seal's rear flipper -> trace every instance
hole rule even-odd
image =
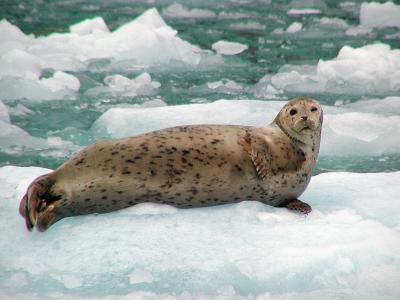
[[[297,199],[293,200],[290,200],[292,201],[286,203],[283,205],[282,206],[287,208],[301,213],[306,214],[310,213],[312,210],[311,206],[308,204]]]
[[[38,221],[39,213],[41,218],[41,216],[46,210],[43,213],[43,209],[46,209],[47,204],[47,200],[44,196],[48,194],[51,187],[54,183],[52,176],[54,173],[43,175],[35,179],[29,186],[26,193],[21,200],[19,208],[19,212],[25,219],[26,226],[29,231],[31,231]]]

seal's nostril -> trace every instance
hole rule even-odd
[[[306,116],[302,116],[301,118],[305,121],[307,121],[308,117]]]

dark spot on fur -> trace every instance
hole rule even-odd
[[[83,159],[80,159],[74,164],[77,165],[81,164],[85,162],[86,161],[82,158]]]
[[[110,153],[112,154],[110,155],[115,155],[119,153],[119,151],[114,151]]]
[[[235,168],[239,171],[242,171],[243,170],[239,165],[235,164]]]

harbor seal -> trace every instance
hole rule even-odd
[[[104,213],[146,202],[164,203],[180,208],[191,208],[238,202],[245,200],[257,200],[269,205],[289,208],[306,214],[311,211],[311,207],[298,199],[308,185],[319,151],[323,111],[317,101],[309,98],[298,98],[288,102],[281,110],[272,123],[265,127],[226,125],[202,125],[180,126],[146,133],[139,136],[100,142],[83,149],[53,172],[39,177],[31,183],[21,201],[19,210],[25,221],[29,231],[35,226],[40,231],[44,231],[60,219],[71,216],[94,213]]]

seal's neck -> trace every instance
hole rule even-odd
[[[278,118],[271,124],[278,127],[288,138],[292,143],[293,147],[294,147],[304,153],[305,157],[307,157],[307,165],[308,163],[310,168],[314,167],[319,150],[319,141],[314,141],[314,139],[313,139],[311,144],[308,144],[289,134],[289,132],[282,125]]]
[[[279,120],[280,119],[276,119],[273,123],[275,123],[286,136],[293,142],[299,144],[299,146],[301,145],[305,145],[305,143],[294,137],[287,132],[287,131],[282,125]]]

